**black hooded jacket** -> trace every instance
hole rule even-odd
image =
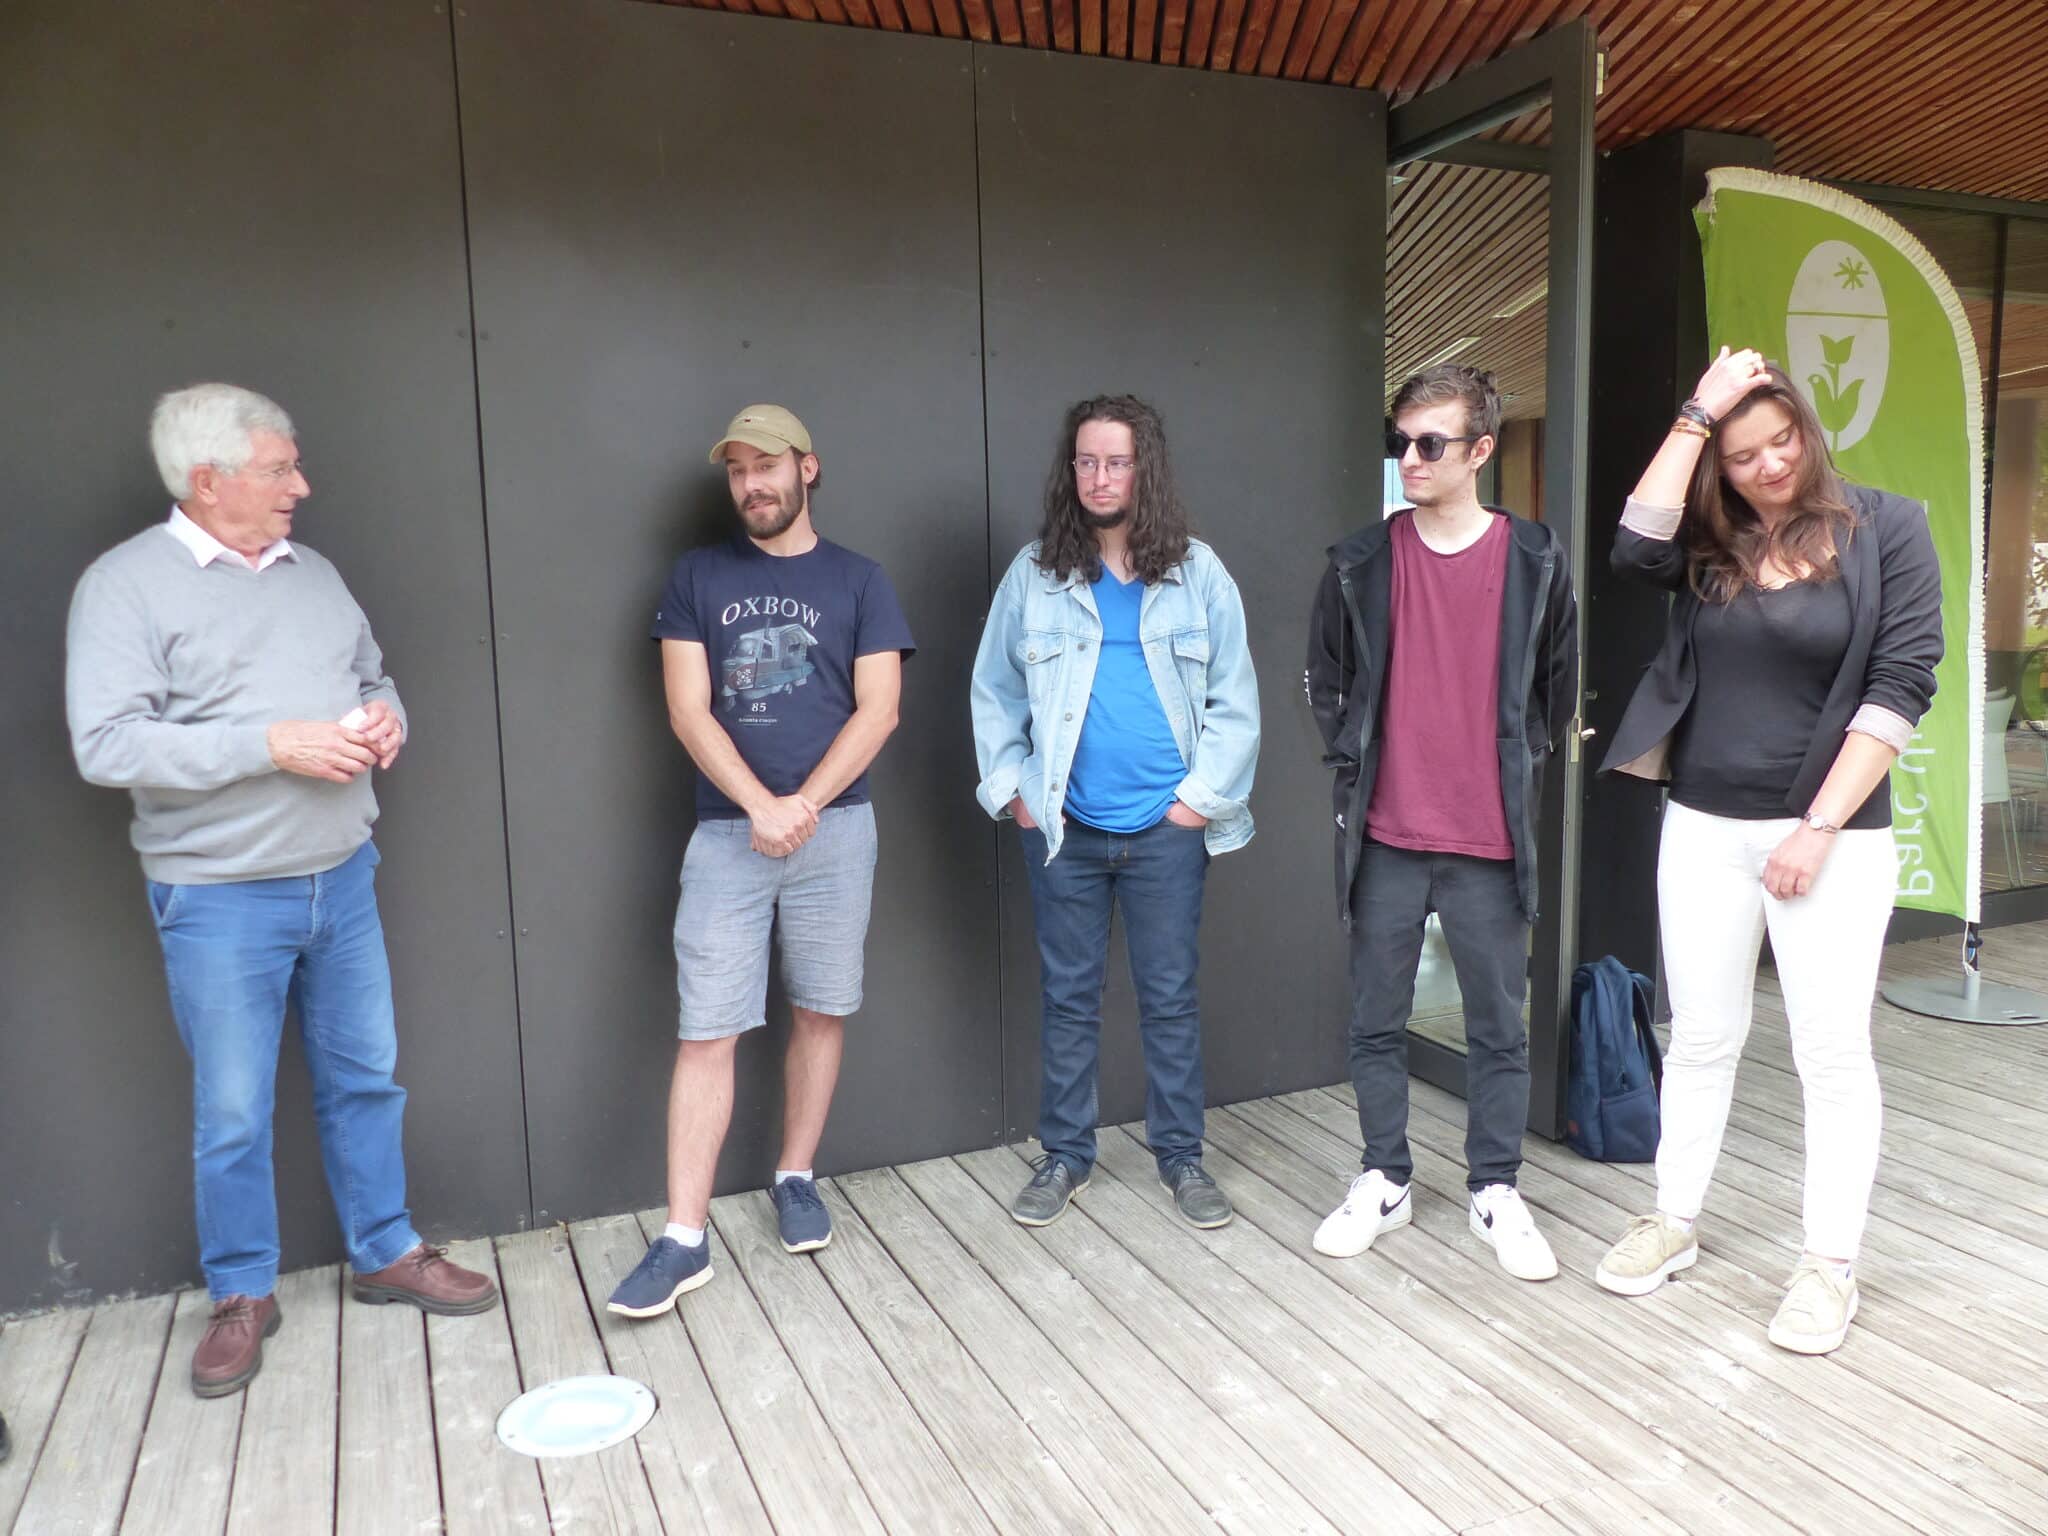
[[[1311,618],[1305,685],[1324,746],[1324,763],[1333,769],[1338,907],[1346,929],[1351,926],[1351,899],[1378,762],[1390,638],[1392,518],[1371,524],[1333,547]],[[1511,540],[1502,599],[1497,741],[1503,799],[1524,915],[1533,923],[1537,914],[1535,815],[1540,802],[1543,765],[1576,715],[1578,686],[1577,623],[1567,552],[1545,524],[1510,516]]]

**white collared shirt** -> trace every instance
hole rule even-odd
[[[222,556],[242,561],[259,573],[281,558],[296,556],[288,541],[282,537],[268,545],[253,560],[230,549],[185,514],[181,507],[174,504],[166,525],[167,531],[192,553],[198,565],[203,568]]]

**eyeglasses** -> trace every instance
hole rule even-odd
[[[1092,479],[1100,468],[1113,480],[1123,480],[1131,475],[1135,467],[1135,460],[1125,457],[1113,457],[1099,460],[1090,454],[1075,457],[1071,462],[1078,478],[1085,480]]]
[[[1414,446],[1422,462],[1433,463],[1440,461],[1448,445],[1452,443],[1472,443],[1479,440],[1479,436],[1466,436],[1452,437],[1434,433],[1427,433],[1412,437],[1397,430],[1389,429],[1384,437],[1387,456],[1398,461],[1404,457],[1409,446]]]
[[[256,479],[277,482],[281,482],[295,475],[303,472],[304,464],[302,460],[295,459],[281,463],[261,466],[253,465],[245,465],[242,472]]]

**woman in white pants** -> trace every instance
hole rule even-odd
[[[1721,1144],[1750,1017],[1760,937],[1770,935],[1805,1103],[1804,1251],[1768,1333],[1773,1344],[1807,1354],[1839,1346],[1858,1303],[1853,1271],[1877,1163],[1882,1103],[1870,1043],[1870,1012],[1896,880],[1888,774],[1931,700],[1942,643],[1939,570],[1922,507],[1901,497],[1841,481],[1815,414],[1787,378],[1755,352],[1722,350],[1658,449],[1629,500],[1613,550],[1614,568],[1674,592],[1665,642],[1619,725],[1606,767],[1670,784],[1659,855],[1660,926],[1674,1021],[1664,1067],[1656,1210],[1634,1221],[1597,1269],[1597,1283],[1622,1295],[1646,1295],[1699,1256],[1694,1228]]]

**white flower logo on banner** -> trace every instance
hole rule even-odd
[[[1787,311],[1788,373],[1813,405],[1835,452],[1851,447],[1868,433],[1879,409],[1889,364],[1890,328],[1881,285],[1869,261],[1847,241],[1829,240],[1816,245],[1803,260],[1794,283]]]

